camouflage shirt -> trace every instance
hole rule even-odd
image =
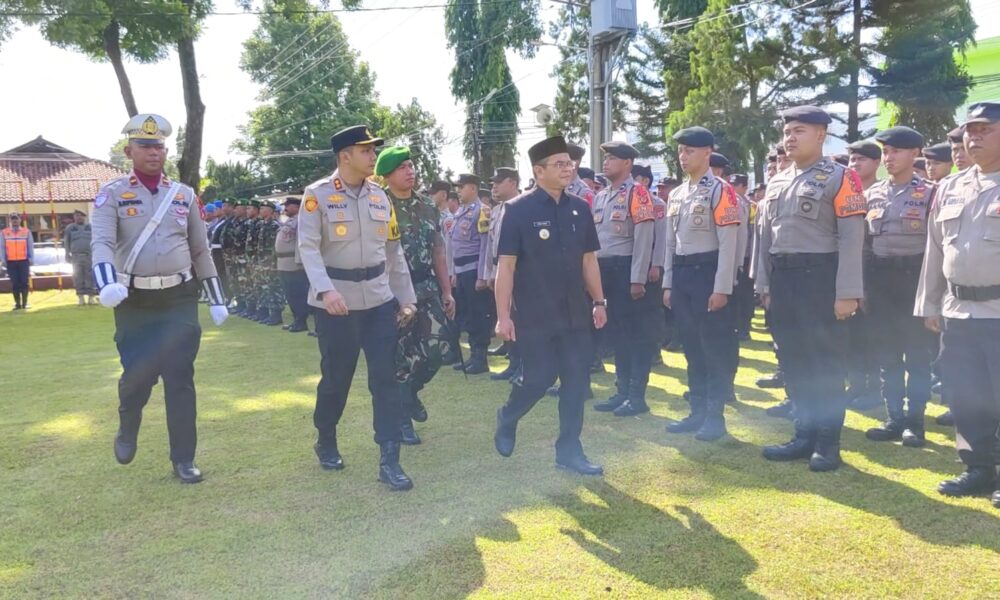
[[[244,243],[244,247],[247,255],[251,257],[255,257],[258,249],[257,244],[257,237],[263,220],[260,216],[247,220],[246,224]]]
[[[415,193],[409,199],[398,199],[387,188],[386,193],[393,205],[398,223],[401,242],[409,269],[418,301],[441,294],[434,270],[433,259],[435,248],[443,248],[444,241],[441,233],[439,212],[430,199]]]
[[[268,219],[261,222],[258,229],[257,242],[257,247],[258,257],[264,265],[269,268],[276,268],[276,258],[274,253],[274,249],[280,225],[275,219]]]

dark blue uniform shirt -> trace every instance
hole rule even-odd
[[[506,203],[497,252],[499,256],[513,256],[517,258],[513,290],[514,318],[518,338],[536,334],[542,335],[590,327],[592,322],[591,303],[586,294],[582,266],[583,254],[600,249],[592,214],[587,203],[578,197],[563,192],[557,202],[543,189],[536,188]]]

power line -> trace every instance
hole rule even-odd
[[[469,6],[485,4],[499,4],[510,2],[510,0],[478,0],[466,2],[382,7],[291,9],[253,9],[237,11],[208,11],[203,14],[207,16],[278,15],[276,16],[331,14],[342,13],[385,12],[407,10],[448,8],[450,6]],[[0,17],[60,17],[83,18],[106,18],[110,16],[108,12],[85,11],[2,11]],[[115,16],[120,18],[127,17],[173,17],[186,18],[190,16],[186,10],[174,12],[166,11],[156,12],[152,11],[116,12]]]

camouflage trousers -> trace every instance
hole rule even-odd
[[[246,259],[246,277],[247,285],[245,289],[245,294],[247,298],[247,303],[250,308],[254,310],[260,309],[262,305],[260,298],[261,287],[262,283],[261,279],[259,262],[256,255],[248,255]]]
[[[243,286],[239,276],[239,270],[236,256],[231,252],[224,252],[223,259],[229,285],[229,293],[230,299],[235,300],[241,307],[244,303]]]
[[[261,306],[266,308],[270,311],[281,311],[285,308],[286,300],[284,290],[276,267],[264,264],[259,267],[259,293],[258,300]]]
[[[430,381],[441,367],[442,357],[450,352],[455,339],[454,324],[447,320],[440,297],[435,295],[418,301],[417,306],[417,313],[410,323],[400,329],[396,355],[396,379],[402,385],[406,385],[410,393],[416,393]]]
[[[236,275],[235,279],[240,291],[239,304],[247,308],[255,309],[256,305],[251,293],[252,289],[250,278],[250,273],[246,257],[237,255],[235,259]]]

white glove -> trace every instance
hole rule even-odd
[[[229,313],[226,307],[222,305],[211,305],[209,308],[210,314],[213,321],[216,326],[220,326],[227,320]]]
[[[100,304],[105,307],[112,308],[116,307],[128,297],[128,288],[119,283],[111,283],[106,285],[100,290],[99,297]]]

